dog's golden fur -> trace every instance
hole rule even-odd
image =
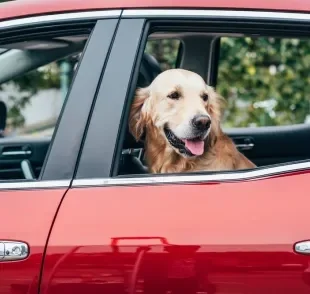
[[[152,83],[149,87],[137,90],[131,109],[129,121],[129,128],[131,133],[138,142],[144,133],[145,137],[145,155],[149,170],[153,173],[175,173],[195,171],[207,171],[230,170],[254,168],[254,164],[238,151],[233,142],[228,136],[224,134],[221,128],[220,123],[224,103],[224,99],[213,90],[210,86],[206,85],[200,76],[192,72],[179,69],[173,69],[161,73]],[[171,129],[176,134],[182,134],[189,131],[189,121],[196,113],[208,115],[211,119],[211,127],[204,144],[204,152],[202,155],[189,157],[181,154],[170,144],[165,135],[164,130],[164,126],[168,124]],[[177,100],[168,98],[171,91],[179,91],[181,98]],[[209,96],[207,102],[201,99],[201,93],[205,93]]]

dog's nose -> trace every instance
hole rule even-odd
[[[200,131],[204,131],[208,130],[211,124],[211,120],[209,116],[205,115],[198,115],[193,118],[192,123],[195,128]]]

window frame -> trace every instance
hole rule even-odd
[[[56,34],[64,29],[70,34],[67,27],[80,27],[85,25],[92,30],[85,46],[66,98],[59,116],[42,169],[40,177],[32,181],[22,179],[18,180],[4,180],[0,182],[0,189],[34,189],[68,187],[73,179],[76,165],[80,152],[81,145],[84,138],[84,134],[90,113],[93,101],[100,77],[104,68],[117,26],[121,12],[121,10],[110,10],[106,11],[94,11],[74,13],[63,13],[48,15],[21,18],[0,22],[1,27],[0,32],[0,42],[9,43],[16,39],[25,39],[44,33],[45,35],[49,32]],[[87,77],[87,83],[84,82]]]
[[[262,178],[283,175],[298,172],[303,172],[310,169],[310,160],[260,167],[251,170],[220,172],[188,173],[180,174],[166,174],[128,175],[115,177],[121,152],[125,130],[127,126],[127,122],[129,107],[134,95],[135,87],[143,51],[145,47],[147,36],[151,33],[150,26],[157,24],[163,26],[178,24],[183,24],[188,21],[193,26],[197,20],[198,24],[204,22],[210,24],[215,23],[219,26],[224,24],[227,27],[227,22],[233,22],[244,27],[244,23],[248,23],[259,28],[264,25],[274,28],[274,26],[283,27],[284,23],[289,26],[301,25],[303,20],[310,27],[310,14],[288,13],[269,13],[261,11],[256,11],[196,10],[162,10],[158,9],[138,10],[124,10],[120,23],[120,27],[126,20],[134,22],[138,20],[145,21],[145,27],[143,32],[139,32],[143,37],[137,45],[136,51],[139,52],[134,56],[130,56],[131,60],[126,65],[132,64],[133,68],[129,69],[121,68],[125,71],[135,72],[129,77],[120,76],[121,79],[129,79],[128,88],[124,93],[125,97],[117,97],[112,94],[105,102],[101,102],[101,106],[109,107],[109,103],[114,99],[118,99],[124,102],[123,108],[112,109],[109,117],[116,115],[119,119],[110,131],[110,135],[114,130],[113,140],[100,147],[105,146],[105,149],[96,147],[95,136],[87,137],[86,141],[88,148],[83,150],[83,156],[93,159],[90,161],[84,160],[79,162],[77,173],[73,183],[73,187],[98,186],[146,185],[159,184],[179,184],[190,183],[243,181],[254,180]],[[109,120],[103,116],[92,123],[93,132],[100,130],[100,125],[109,124]],[[120,78],[112,74],[104,78],[105,84],[112,83],[113,79]],[[121,43],[117,46],[127,46],[127,43]],[[99,97],[97,103],[104,98]],[[105,131],[101,136],[108,135]],[[121,58],[115,55],[114,59]],[[102,159],[108,155],[108,159]]]
[[[124,136],[125,132],[125,128],[120,127],[123,120],[129,113],[129,107],[123,107],[128,104],[127,99],[133,95],[132,81],[136,85],[140,68],[135,67],[136,59],[141,60],[145,45],[142,50],[140,44],[146,42],[147,36],[148,28],[145,29],[145,19],[129,19],[120,21],[117,33],[112,47],[111,52],[101,84],[99,88],[85,141],[75,177],[79,179],[101,177],[110,177],[114,164],[114,158],[119,157],[121,153],[121,148],[118,143],[119,136]],[[124,54],[124,48],[126,48],[126,54]],[[121,72],[119,69],[121,64]]]

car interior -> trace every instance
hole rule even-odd
[[[246,128],[230,128],[224,130],[234,141],[238,149],[259,167],[264,166],[304,160],[310,158],[310,125],[304,124],[299,125]],[[66,36],[48,39],[25,42],[19,42],[3,46],[0,55],[0,63],[6,70],[0,72],[0,85],[16,77],[61,58],[78,54],[83,50],[88,35],[78,35],[76,36]],[[15,137],[0,137],[0,180],[7,180],[26,179],[30,180],[39,178],[52,137],[48,136],[44,137],[29,137],[17,136]],[[222,35],[202,32],[197,33],[181,32],[174,32],[170,33],[155,33],[149,36],[149,40],[174,39],[180,40],[180,46],[176,60],[175,67],[191,70],[201,75],[207,83],[216,88],[216,77],[217,73],[219,42]],[[119,176],[148,174],[148,170],[143,158],[143,143],[135,141],[127,130],[123,145],[122,154],[119,164]],[[144,87],[150,84],[158,74],[163,71],[158,60],[150,54],[145,52],[142,58],[138,80],[137,87]],[[1,123],[0,130],[5,129],[5,118]],[[13,61],[17,59],[23,60],[17,64]],[[2,117],[6,117],[5,110]]]
[[[1,45],[0,58],[1,67],[6,69],[1,71],[0,76],[0,86],[14,78],[19,77],[31,71],[58,60],[71,56],[76,56],[82,52],[89,34],[78,34],[76,35],[64,36],[45,39],[39,39],[28,41],[10,43],[9,45]],[[0,137],[0,180],[15,180],[20,179],[33,180],[39,177],[51,140],[51,136],[38,136],[32,137],[20,135],[10,136],[4,136]],[[5,118],[7,117],[7,107],[2,107],[1,123],[0,130],[5,130],[7,122]],[[5,103],[1,101],[2,105]]]

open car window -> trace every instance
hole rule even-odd
[[[302,161],[310,158],[309,148],[310,144],[309,127],[310,110],[309,81],[308,77],[309,67],[308,53],[309,40],[302,38],[279,38],[268,36],[250,37],[245,34],[241,37],[212,33],[213,34],[192,32],[192,36],[188,31],[184,33],[154,33],[150,35],[146,45],[140,68],[139,78],[136,90],[143,88],[150,91],[146,86],[151,84],[157,76],[168,69],[183,68],[198,73],[206,82],[210,76],[201,67],[207,68],[219,55],[216,73],[217,77],[216,92],[225,99],[223,116],[221,118],[221,127],[241,154],[254,163],[256,167],[262,167]],[[177,144],[173,145],[176,136],[174,132],[166,134],[165,127],[160,126],[157,136],[159,144],[153,146],[152,153],[146,154],[146,144],[150,144],[150,138],[146,139],[145,132],[141,137],[136,131],[139,125],[135,125],[136,130],[130,126],[135,116],[129,116],[128,125],[134,133],[127,132],[124,142],[119,172],[120,176],[131,175],[144,175],[157,173],[156,169],[152,170],[149,165],[150,156],[154,158],[162,156],[163,160],[163,165],[170,161],[171,165],[179,163],[173,157]],[[160,154],[160,148],[166,144],[172,144],[173,149],[165,155]],[[154,126],[160,125],[158,115],[148,118]],[[145,59],[153,59],[153,66],[144,70]],[[205,172],[227,172],[227,168],[206,169]],[[204,54],[199,46],[214,47],[216,52],[206,50]],[[140,83],[142,75],[149,78],[148,83]],[[136,92],[135,98],[143,99],[143,92]],[[177,123],[167,121],[166,126],[172,124],[178,132]],[[163,96],[155,101],[161,103],[168,98]],[[177,173],[177,168],[171,168],[167,173]],[[189,147],[195,152],[198,144]],[[166,172],[165,168],[159,168],[161,174]],[[182,98],[182,93],[177,93],[179,96],[172,99]],[[218,48],[212,45],[219,41]],[[161,108],[162,113],[168,109]],[[149,109],[156,109],[154,105]],[[254,128],[259,126],[268,128]],[[143,105],[141,109],[148,108]],[[180,107],[178,112],[183,111]]]

